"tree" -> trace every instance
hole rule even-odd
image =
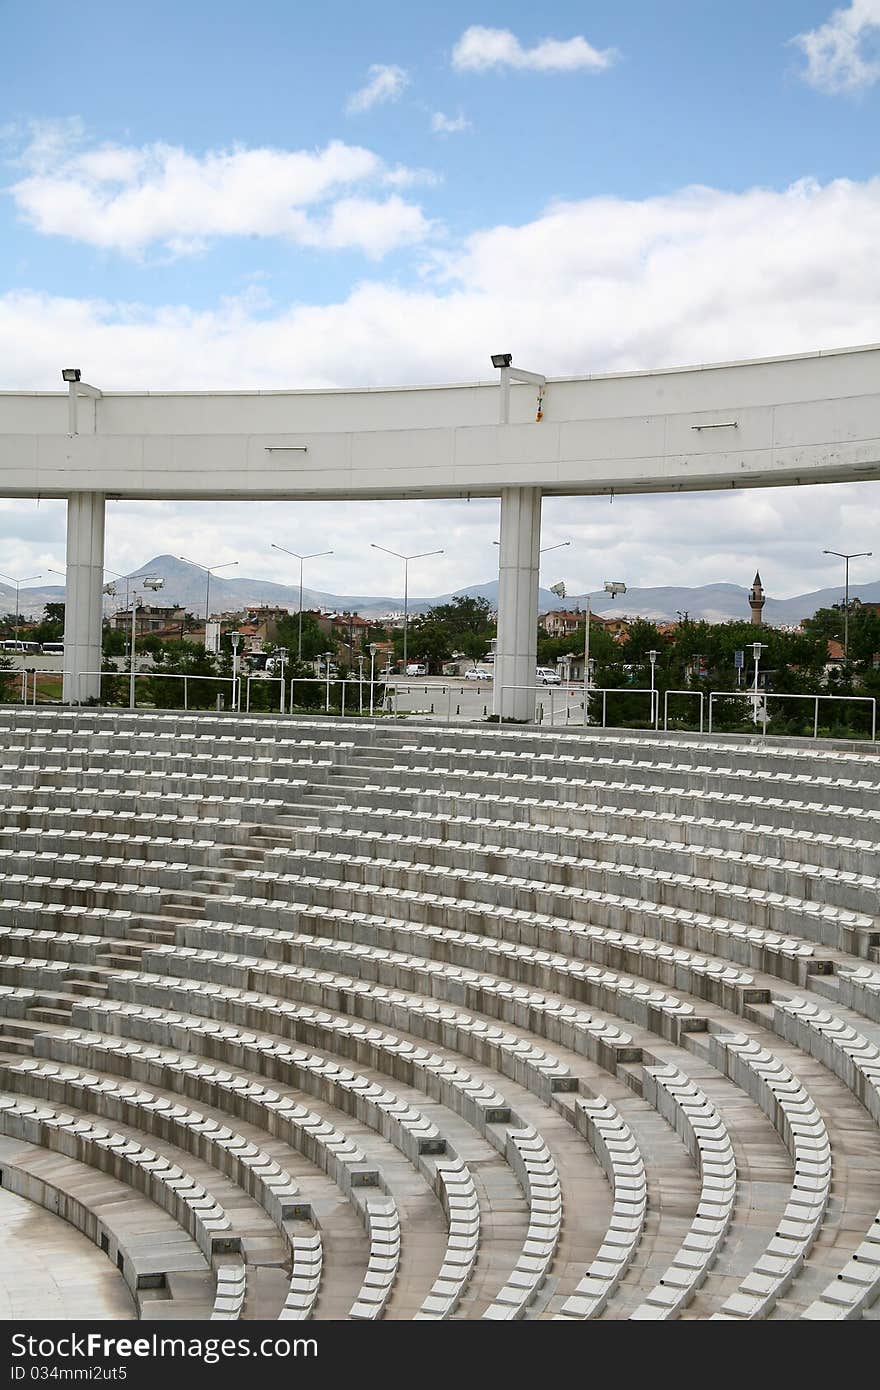
[[[539,626],[537,649],[537,665],[553,667],[563,657],[572,653],[579,658],[583,657],[585,645],[585,632],[582,626],[575,633],[558,637],[550,637]],[[599,623],[591,622],[590,637],[590,658],[600,663],[610,663],[619,658],[622,649]]]
[[[22,633],[27,639],[39,642],[60,641],[64,632],[64,603],[52,602],[45,605],[43,616],[39,623],[30,628],[26,634]]]
[[[104,629],[102,641],[102,649],[105,657],[111,657],[124,656],[127,650],[128,640],[124,631],[117,628],[108,626]]]
[[[302,615],[302,658],[305,662],[314,660],[328,650],[335,653],[338,645],[335,638],[321,628],[314,613],[305,610]],[[286,648],[294,661],[298,654],[299,614],[293,613],[279,619],[277,625],[277,644]]]
[[[15,667],[15,663],[8,657],[0,656],[0,701],[9,701],[19,689],[21,679],[19,671]]]
[[[490,603],[483,597],[457,596],[451,602],[434,606],[424,614],[413,619],[409,626],[407,646],[409,656],[425,663],[432,674],[439,674],[443,663],[457,651],[463,652],[473,660],[479,660],[487,654],[490,639],[494,632],[494,623]],[[395,655],[401,658],[403,649],[403,631],[394,634]]]

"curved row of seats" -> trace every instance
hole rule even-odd
[[[204,1317],[637,1319],[873,1318],[880,1290],[880,755],[870,748],[616,731],[446,728],[426,723],[40,710],[0,716],[0,1164],[13,1186],[41,1200],[28,1168],[41,1148],[112,1174],[177,1223],[213,1286]],[[193,1313],[169,1268],[163,1317]],[[205,1240],[202,1213],[224,1214],[227,1249]],[[124,1261],[120,1265],[142,1316],[156,1316]],[[74,1203],[82,1229],[103,1245],[102,1228]]]

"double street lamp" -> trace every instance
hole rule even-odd
[[[845,592],[844,615],[844,660],[848,663],[848,634],[849,612],[849,564],[851,559],[872,557],[872,552],[857,552],[846,553],[824,548],[822,553],[844,559],[845,563]]]
[[[301,664],[302,658],[302,627],[303,605],[303,565],[306,560],[332,555],[334,551],[330,550],[303,555],[289,550],[275,543],[270,543],[271,547],[276,549],[300,561],[299,584],[298,632],[298,642],[297,659]]]
[[[227,562],[209,567],[180,555],[179,558],[190,564],[191,564],[205,572],[207,576],[206,585],[206,602],[205,613],[206,635],[205,639],[207,644],[207,626],[210,614],[210,587],[212,575],[217,571],[226,568],[238,566],[238,561]]]
[[[585,725],[589,723],[589,713],[588,704],[589,700],[590,646],[591,611],[591,598],[604,592],[614,598],[621,594],[626,592],[627,586],[623,581],[606,581],[602,591],[598,591],[596,595],[585,594],[586,610],[584,660],[584,721]]]
[[[136,617],[138,605],[137,595],[135,594],[131,603],[130,673],[129,688],[129,709],[135,709],[135,693],[136,671],[135,657],[136,637]],[[146,575],[141,577],[141,586],[144,591],[148,590],[154,593],[163,588],[164,580],[161,576]]]
[[[438,555],[445,553],[443,549],[427,552],[422,552],[412,555],[405,555],[375,543],[371,543],[372,548],[378,549],[403,561],[405,578],[404,593],[404,620],[403,643],[403,674],[406,676],[408,647],[408,565],[413,560]]]

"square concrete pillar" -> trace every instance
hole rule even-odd
[[[539,488],[502,488],[501,495],[501,512],[497,639],[494,672],[494,713],[505,719],[530,720],[534,718],[541,518],[541,492]]]
[[[105,498],[101,493],[81,492],[68,498],[63,697],[64,703],[82,703],[99,697],[102,648]]]

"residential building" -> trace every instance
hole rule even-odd
[[[192,623],[192,615],[188,614],[185,608],[177,605],[167,606],[139,605],[136,611],[135,628],[137,637],[149,635],[183,637],[187,622]],[[114,612],[109,621],[114,630],[130,633],[132,621],[131,609]]]

